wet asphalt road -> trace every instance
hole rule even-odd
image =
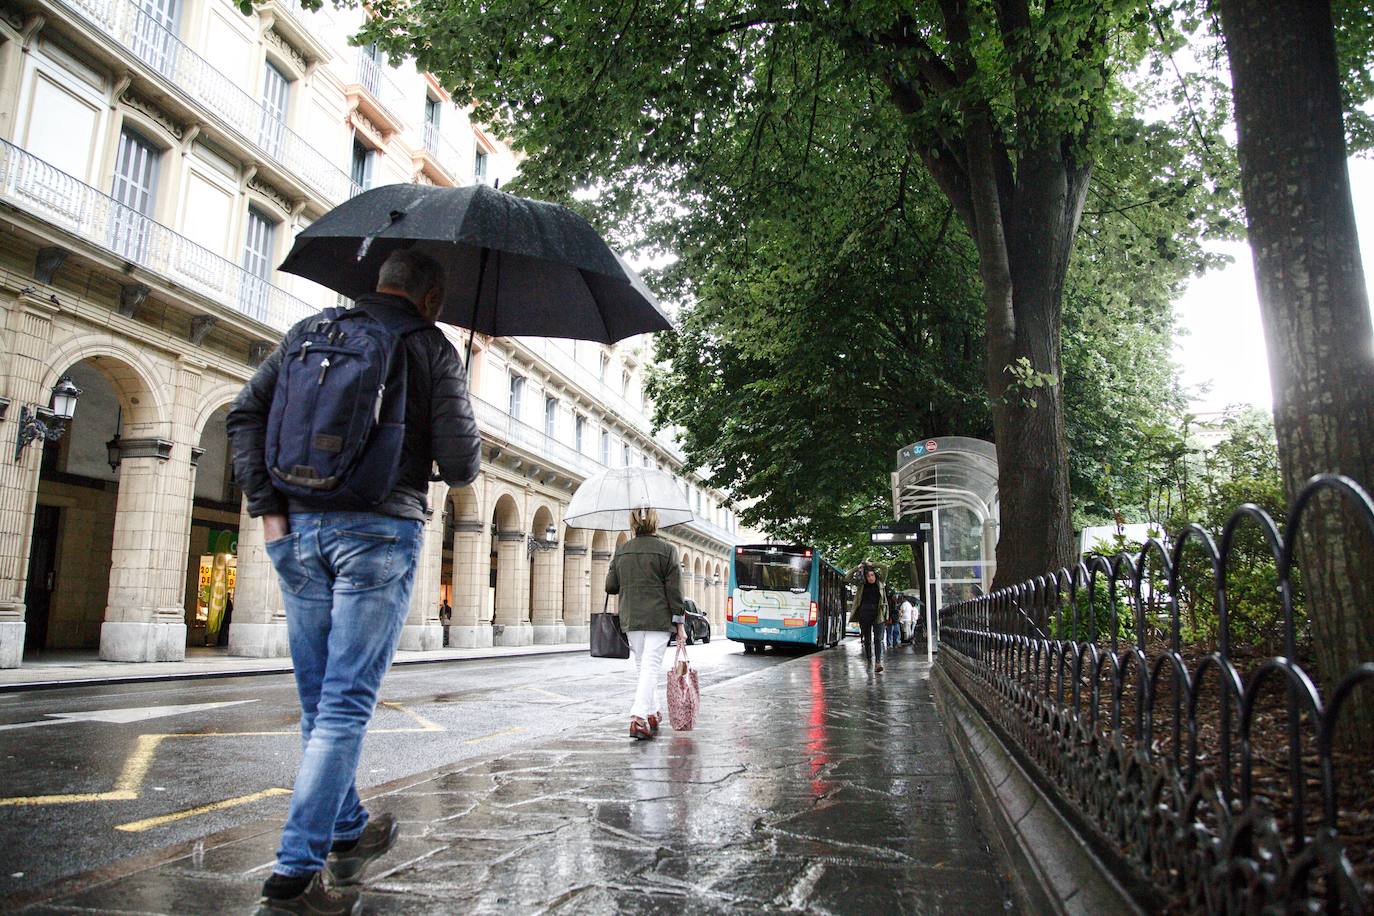
[[[75,873],[265,817],[282,816],[299,756],[298,715],[294,685],[289,674],[35,691],[0,694],[0,898]],[[614,721],[596,723],[595,729],[619,732],[634,687],[630,663],[571,654],[397,667],[388,674],[362,756],[358,786],[361,790],[467,758],[504,751],[614,715]],[[704,688],[798,657],[794,654],[744,655],[740,645],[720,640],[691,649]],[[48,718],[56,714],[87,713],[134,720],[119,722]],[[167,712],[169,706],[201,707]]]

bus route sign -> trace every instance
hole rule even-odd
[[[896,522],[886,525],[878,526],[870,530],[870,545],[897,545],[901,544],[918,545],[925,542],[926,536],[919,523],[913,522]]]

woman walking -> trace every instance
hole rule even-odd
[[[630,511],[630,528],[635,536],[616,549],[606,577],[605,593],[619,596],[620,624],[627,635],[638,672],[637,688],[631,710],[630,735],[638,740],[651,739],[658,732],[662,716],[656,693],[663,683],[662,662],[671,630],[675,628],[679,646],[685,644],[679,558],[676,548],[656,535],[658,516],[653,508]]]
[[[876,567],[866,561],[850,573],[859,581],[852,604],[850,620],[860,625],[864,659],[874,659],[876,672],[883,672],[882,657],[885,625],[888,619],[888,604],[885,586]]]

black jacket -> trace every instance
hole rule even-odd
[[[464,486],[476,479],[480,465],[480,437],[467,393],[465,371],[453,346],[436,326],[410,333],[404,340],[408,365],[406,409],[401,475],[396,486],[382,503],[369,509],[380,514],[424,521],[428,513],[427,497],[432,464],[437,462],[441,477],[452,486]],[[272,513],[321,511],[324,507],[284,496],[273,487],[265,461],[265,440],[267,421],[282,356],[290,340],[319,318],[315,315],[290,328],[280,346],[265,360],[235,400],[226,419],[235,478],[246,497],[249,514],[254,517]],[[354,307],[416,310],[407,299],[383,294],[361,296]]]

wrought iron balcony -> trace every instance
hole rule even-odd
[[[213,115],[216,124],[233,131],[283,169],[317,191],[332,204],[351,197],[354,188],[348,174],[263,107],[259,101],[238,87],[237,83],[192,50],[160,22],[131,0],[64,0],[74,10],[166,80],[168,90],[186,96]]]
[[[318,309],[110,197],[18,147],[0,139],[0,198],[29,214],[80,237],[102,249],[280,332]]]
[[[411,123],[405,116],[408,101],[406,94],[389,76],[386,67],[359,48],[357,55],[356,79],[359,84],[386,109],[386,113],[400,126]]]
[[[462,158],[457,149],[443,136],[438,124],[426,121],[423,128],[423,137],[424,147],[431,157],[455,184],[460,183],[462,173],[460,169]]]

